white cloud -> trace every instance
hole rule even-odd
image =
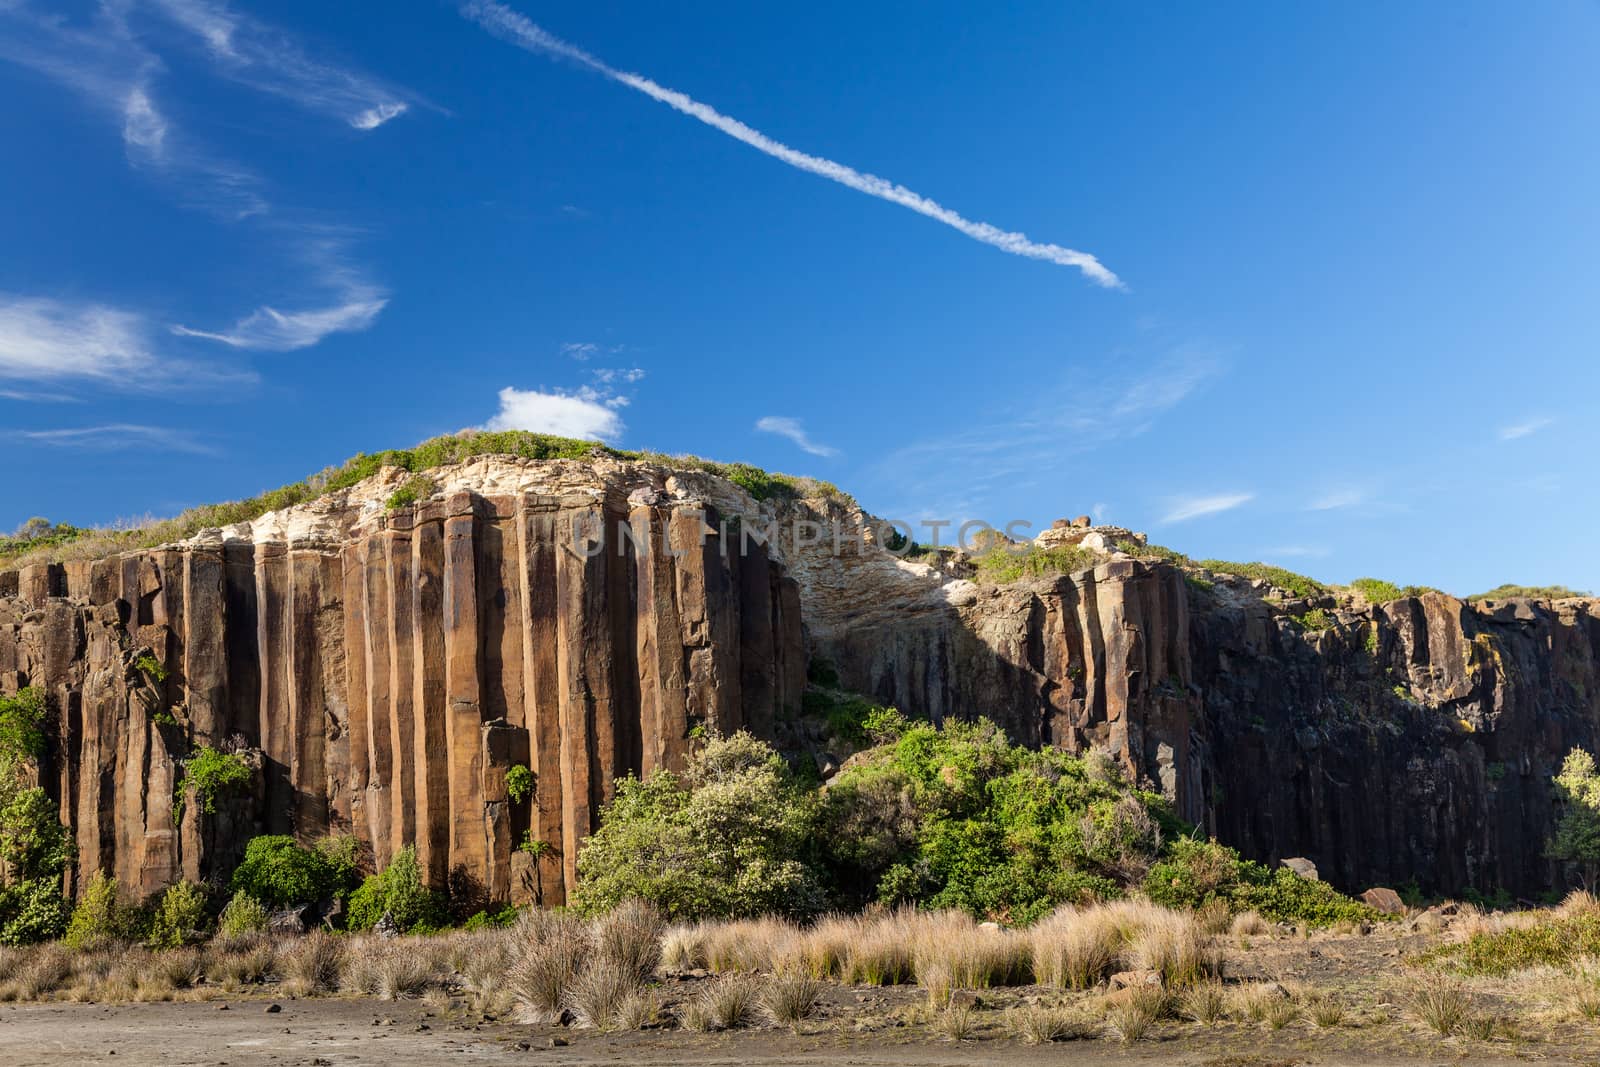
[[[176,186],[183,202],[227,218],[238,219],[266,213],[270,207],[259,192],[259,179],[245,168],[220,159],[182,135],[158,104],[152,80],[163,68],[162,60],[129,24],[129,16],[138,12],[124,3],[101,3],[88,23],[80,25],[55,12],[40,13],[24,3],[0,6],[0,59],[29,69],[71,89],[100,112],[117,123],[129,163],[137,169],[160,176]]]
[[[484,426],[490,430],[522,430],[608,442],[619,440],[625,427],[615,409],[607,404],[604,398],[592,390],[581,390],[577,392],[524,390],[508,387],[499,392],[500,411]]]
[[[1322,558],[1330,555],[1330,550],[1324,546],[1310,545],[1286,545],[1270,549],[1265,555],[1269,558],[1277,557],[1282,558],[1290,557],[1305,558]]]
[[[30,298],[0,293],[0,378],[40,381],[79,379],[123,380],[147,375],[158,365],[149,345],[149,327],[142,316],[134,312],[93,303],[74,304],[43,298]]]
[[[1305,506],[1307,510],[1318,511],[1335,510],[1354,506],[1360,504],[1365,498],[1364,492],[1358,489],[1346,488],[1332,490],[1314,499]]]
[[[1520,439],[1531,435],[1553,424],[1555,420],[1550,417],[1539,416],[1529,418],[1521,422],[1501,427],[1498,432],[1499,439],[1503,441],[1510,441]]]
[[[800,421],[794,418],[778,416],[766,416],[757,420],[755,427],[758,431],[775,434],[789,440],[804,451],[822,457],[831,457],[838,454],[837,448],[813,442],[805,432]]]
[[[153,0],[170,19],[199,38],[221,74],[253,89],[289,99],[308,110],[334,115],[356,129],[372,130],[405,113],[409,106],[403,94],[362,73],[311,58],[298,43],[279,30],[230,8],[229,4],[204,0]]]
[[[377,290],[368,290],[363,297],[328,307],[286,312],[264,305],[237,322],[230,330],[215,332],[176,325],[170,328],[177,335],[216,341],[238,348],[273,351],[291,351],[315,345],[333,333],[360,332],[371,326],[388,302]]]
[[[110,451],[133,447],[154,448],[198,454],[216,454],[216,449],[199,441],[190,432],[146,425],[119,423],[99,426],[29,431],[8,431],[7,436],[17,440],[41,445],[103,451]]]
[[[469,0],[461,6],[462,13],[496,35],[528,51],[564,58],[638,91],[753,148],[798,169],[821,176],[862,193],[905,207],[953,228],[971,238],[1012,254],[1076,268],[1103,287],[1122,288],[1120,279],[1090,254],[1057,245],[1032,242],[1022,233],[1004,231],[988,223],[970,220],[903,186],[834,161],[800,152],[682,93],[664,87],[640,75],[615,69],[592,55],[552,35],[508,7],[490,0]]]
[[[1216,514],[1234,509],[1247,503],[1254,499],[1255,494],[1248,492],[1236,492],[1202,496],[1191,496],[1179,498],[1173,501],[1169,510],[1161,519],[1161,523],[1176,523]]]
[[[594,380],[604,385],[617,384],[634,384],[645,378],[645,371],[637,367],[631,368],[597,368],[592,373]]]
[[[344,237],[322,230],[307,235],[295,230],[299,244],[295,256],[307,264],[307,272],[332,298],[332,302],[289,311],[268,305],[261,306],[225,330],[210,330],[179,324],[171,326],[173,334],[219,342],[236,348],[271,351],[291,351],[309,347],[336,333],[361,332],[371,327],[388,303],[388,294],[344,261]]]

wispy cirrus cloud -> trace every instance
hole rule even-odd
[[[1092,254],[1054,244],[1034,242],[1021,233],[1005,231],[988,223],[971,220],[899,184],[828,159],[798,151],[678,91],[666,88],[643,76],[614,68],[583,50],[552,35],[511,8],[491,0],[469,0],[461,6],[462,13],[492,33],[525,50],[567,60],[635,90],[788,165],[838,183],[859,192],[909,209],[954,229],[968,237],[1011,254],[1078,269],[1084,276],[1107,288],[1123,288],[1121,280]]]
[[[408,111],[410,95],[364,73],[310,57],[303,46],[279,30],[224,3],[207,0],[154,0],[154,5],[174,23],[198,38],[221,75],[257,90],[285,98],[311,111],[332,115],[358,130],[373,130]]]
[[[1524,438],[1532,435],[1552,425],[1555,421],[1554,417],[1542,416],[1534,416],[1515,423],[1502,426],[1498,431],[1499,440],[1507,442]]]
[[[1354,488],[1341,488],[1328,491],[1310,501],[1306,506],[1306,510],[1315,511],[1325,511],[1342,509],[1359,505],[1365,501],[1366,493],[1362,490]]]
[[[239,349],[285,352],[311,347],[334,333],[361,332],[371,327],[388,303],[388,293],[349,264],[345,256],[345,240],[340,236],[321,234],[305,238],[295,254],[308,264],[308,273],[331,298],[328,302],[290,311],[264,304],[225,329],[211,330],[178,324],[170,328],[175,335],[218,342]]]
[[[25,430],[7,431],[4,436],[21,442],[54,447],[99,451],[116,451],[131,448],[151,449],[209,455],[218,454],[218,450],[187,431],[141,424],[115,423],[106,425],[40,430]]]
[[[128,4],[104,1],[83,22],[22,2],[0,7],[0,59],[30,70],[65,87],[117,125],[130,166],[170,182],[182,202],[228,219],[240,219],[265,213],[271,208],[261,191],[261,180],[248,169],[218,156],[181,132],[160,104],[154,82],[165,68],[161,59],[134,30],[129,21],[138,11]]]
[[[1222,513],[1239,507],[1255,499],[1254,492],[1230,492],[1207,495],[1182,496],[1173,500],[1168,510],[1159,520],[1162,524],[1183,522]]]
[[[156,332],[147,316],[137,311],[90,301],[73,301],[0,293],[0,380],[58,385],[76,381],[124,391],[145,391],[203,384],[241,383],[255,380],[250,372],[193,363],[159,351],[152,342]],[[14,400],[74,400],[70,395],[7,390],[2,395]]]
[[[785,438],[807,453],[821,457],[832,457],[838,455],[838,450],[834,447],[814,442],[805,431],[799,419],[780,416],[767,416],[756,420],[755,429],[761,432],[774,434]]]
[[[1138,359],[1124,351],[1064,368],[1057,379],[1033,381],[1027,399],[987,412],[970,413],[961,429],[931,434],[889,451],[869,471],[896,494],[884,504],[896,514],[978,517],[973,511],[991,494],[1005,494],[1036,483],[1043,489],[1080,455],[1150,431],[1164,416],[1201,393],[1227,366],[1217,348],[1186,342]],[[952,485],[962,486],[960,498],[952,497]]]

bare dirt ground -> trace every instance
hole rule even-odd
[[[479,1011],[465,996],[394,1002],[340,996],[295,1000],[266,989],[246,997],[201,988],[192,1000],[111,1005],[53,1002],[0,1005],[0,1064],[300,1064],[327,1067],[366,1064],[626,1064],[632,1067],[743,1064],[890,1065],[988,1064],[998,1060],[1028,1064],[1179,1064],[1197,1067],[1279,1067],[1283,1065],[1393,1064],[1600,1063],[1600,1024],[1570,1009],[1549,980],[1474,981],[1472,988],[1478,1010],[1500,1020],[1492,1038],[1438,1037],[1406,1007],[1417,977],[1403,965],[1403,956],[1438,939],[1399,931],[1380,931],[1369,936],[1234,939],[1227,952],[1228,982],[1278,982],[1308,1006],[1278,1029],[1239,1017],[1209,1025],[1175,1019],[1164,1020],[1143,1040],[1124,1046],[1106,1026],[1086,1038],[1037,1046],[1024,1044],[1007,1023],[1007,1010],[1031,1004],[1090,1006],[1099,993],[1070,994],[1035,986],[981,991],[970,1037],[957,1042],[935,1033],[924,993],[912,985],[889,988],[830,986],[816,1014],[795,1032],[768,1028],[706,1034],[664,1028],[609,1034],[558,1025],[528,1026]],[[1331,996],[1345,1009],[1338,1025],[1317,1026],[1308,1005]],[[697,987],[696,979],[666,980],[660,992],[667,1011]]]

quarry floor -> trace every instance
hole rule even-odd
[[[957,1042],[936,1035],[918,1015],[926,997],[915,987],[830,987],[817,1012],[797,1033],[767,1028],[699,1035],[670,1029],[608,1034],[556,1026],[529,1026],[480,1015],[457,998],[388,1001],[342,996],[295,999],[265,991],[247,996],[215,994],[206,999],[130,1004],[0,1003],[0,1065],[133,1064],[279,1065],[552,1064],[625,1064],[631,1067],[757,1064],[877,1065],[1054,1064],[1176,1064],[1197,1067],[1285,1067],[1292,1065],[1600,1063],[1600,1023],[1542,1010],[1528,989],[1484,983],[1474,989],[1481,1005],[1515,1024],[1516,1037],[1439,1039],[1400,1008],[1409,981],[1400,956],[1433,940],[1401,936],[1344,937],[1267,939],[1230,946],[1226,965],[1230,981],[1267,979],[1335,994],[1349,1009],[1343,1025],[1321,1029],[1304,1016],[1275,1031],[1259,1024],[1163,1021],[1147,1039],[1125,1046],[1109,1035],[1030,1047],[1001,1023],[1005,1009],[1058,995],[1034,987],[984,991],[971,1038]]]

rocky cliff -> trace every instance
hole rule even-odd
[[[1090,563],[1063,575],[988,584],[956,555],[898,559],[881,548],[870,517],[843,497],[767,502],[704,470],[598,456],[584,461],[483,457],[435,471],[419,502],[392,507],[406,474],[391,468],[349,490],[158,549],[0,573],[0,693],[40,685],[57,713],[57,742],[41,773],[77,836],[81,873],[104,868],[138,891],[227,872],[254,833],[355,833],[377,866],[411,843],[432,882],[492,900],[561,902],[573,884],[577,851],[618,776],[680,765],[695,726],[773,734],[800,709],[808,658],[829,661],[845,686],[931,719],[987,715],[1022,743],[1103,750],[1168,795],[1183,816],[1258,860],[1307,855],[1341,888],[1412,882],[1438,892],[1505,889],[1526,897],[1557,886],[1560,873],[1541,854],[1555,811],[1550,779],[1569,747],[1600,745],[1600,606],[1588,599],[1465,603],[1437,592],[1376,605],[1348,592],[1299,599],[1269,585],[1144,556],[1118,530],[1074,532]],[[257,780],[210,815],[181,803],[183,761],[201,745],[247,754]],[[519,763],[534,771],[532,799],[511,799],[505,771]],[[517,847],[525,838],[549,845],[538,857]]]
[[[559,903],[574,880],[577,849],[618,776],[679,764],[695,726],[769,733],[780,709],[798,704],[805,663],[796,588],[758,545],[748,554],[722,552],[716,504],[754,507],[726,483],[633,464],[529,463],[476,462],[442,475],[440,490],[416,505],[384,508],[399,472],[321,502],[169,547],[105,559],[36,566],[0,576],[0,693],[39,685],[57,713],[58,739],[42,775],[77,837],[80,873],[104,869],[141,893],[230,869],[248,837],[260,833],[354,833],[377,866],[410,843],[433,883],[488,899]],[[250,795],[210,816],[175,802],[184,758],[201,745],[248,754],[259,775]],[[516,763],[533,769],[535,795],[520,805],[507,797],[506,770]],[[539,860],[517,847],[526,834],[551,846]]]
[[[969,567],[868,559],[840,564],[811,561],[835,583],[821,603],[811,587],[803,599],[814,654],[832,661],[844,685],[923,717],[988,715],[1019,741],[1105,751],[1170,797],[1183,817],[1256,859],[1309,856],[1325,877],[1347,889],[1413,883],[1430,892],[1503,891],[1528,898],[1566,886],[1559,868],[1542,855],[1557,813],[1551,778],[1572,746],[1600,746],[1600,600],[1464,602],[1434,591],[1375,605],[1350,592],[1299,598],[1267,584],[1112,550],[1076,573],[997,586],[971,580]]]

